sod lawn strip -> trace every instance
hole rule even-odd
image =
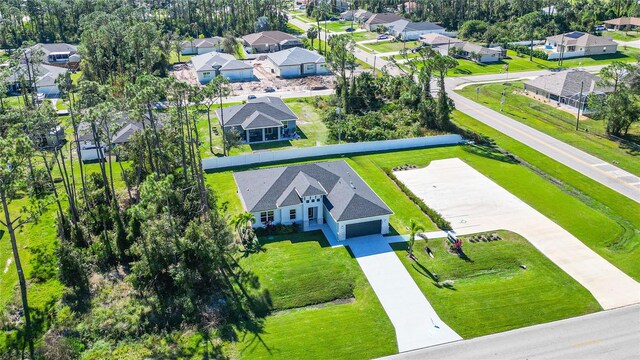
[[[258,329],[236,329],[238,342],[229,346],[231,355],[243,359],[368,359],[396,353],[397,348],[394,328],[355,259],[345,247],[331,248],[321,231],[316,231],[259,239],[264,245],[263,251],[240,258],[239,263],[243,269],[251,271],[256,275],[259,286],[255,291],[262,291],[264,298],[271,301],[274,310],[280,310],[266,317]],[[335,303],[326,303],[334,300],[342,300]],[[322,306],[307,306],[320,303]]]
[[[627,145],[606,138],[605,121],[589,119],[579,121],[579,131],[575,131],[576,121],[576,115],[553,107],[551,103],[547,104],[521,94],[523,87],[522,82],[515,82],[506,87],[503,83],[497,84],[473,85],[467,86],[457,92],[464,96],[496,111],[500,111],[500,100],[504,90],[505,100],[502,113],[516,120],[588,153],[634,174],[640,176],[640,154],[637,150]],[[629,129],[629,135],[634,135],[640,138],[640,123],[636,123]],[[478,87],[480,89],[479,93],[475,92]]]
[[[509,182],[499,179],[507,174],[479,170],[503,187],[567,230],[608,261],[636,280],[640,282],[640,204],[554,160],[460,112],[456,111],[454,115],[456,124],[492,138],[502,148],[522,159],[535,168],[543,172],[548,179],[538,176],[533,177],[521,175],[522,171],[513,174],[516,181]],[[476,165],[465,159],[471,165],[477,169]]]
[[[461,237],[466,259],[448,251],[448,239],[429,239],[428,244],[434,255],[432,259],[425,251],[426,241],[416,240],[414,247],[415,262],[407,257],[407,243],[393,243],[392,247],[406,268],[443,321],[465,339],[600,311],[601,307],[589,292],[576,281],[555,265],[523,238],[515,233],[504,231],[495,231],[503,240],[472,243],[467,241],[471,236]],[[447,280],[454,281],[450,286]]]

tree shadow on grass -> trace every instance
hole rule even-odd
[[[305,140],[309,138],[307,136],[301,128],[297,127],[295,132],[297,133],[300,138],[300,139]]]
[[[328,241],[321,230],[313,230],[315,231],[298,232],[289,234],[260,236],[258,239],[261,245],[265,245],[285,241],[289,241],[293,244],[309,242],[317,242],[321,248],[331,247]]]
[[[514,156],[510,154],[506,154],[501,151],[493,144],[476,144],[472,145],[466,145],[462,148],[467,152],[480,156],[507,163],[514,164],[518,164],[519,162]]]
[[[278,141],[274,141],[258,143],[250,144],[249,145],[252,151],[268,150],[282,148],[290,147],[292,146],[291,141],[287,140],[282,140]]]

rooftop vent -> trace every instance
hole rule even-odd
[[[350,185],[354,190],[355,188],[355,187],[352,181],[350,181]]]

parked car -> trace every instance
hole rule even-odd
[[[347,27],[345,31],[349,33],[349,32],[353,32],[356,30],[350,27],[348,29]]]
[[[379,34],[376,39],[379,40],[384,40],[389,38],[388,35],[384,34]]]
[[[153,109],[158,110],[166,110],[168,107],[166,103],[162,102],[157,102],[153,104]]]
[[[595,30],[598,31],[606,31],[606,27],[603,25],[597,25],[596,27],[595,25]]]
[[[250,94],[252,95],[248,95],[247,99],[249,100],[254,99],[256,99],[256,95]]]
[[[268,93],[275,92],[276,90],[275,88],[271,87],[266,87],[264,91]]]
[[[339,19],[335,17],[331,17],[330,16],[329,21],[336,21]]]
[[[299,9],[302,10],[306,9],[306,5],[300,5]]]

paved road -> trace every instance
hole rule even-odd
[[[398,257],[389,245],[390,238],[379,235],[375,235],[350,239],[338,242],[333,233],[326,224],[318,226],[323,232],[332,246],[349,246],[394,327],[399,351],[404,352],[440,344],[461,340],[460,336],[441,320]],[[400,235],[396,241],[406,241]]]
[[[467,234],[504,229],[520,234],[548,258],[588,290],[605,310],[640,303],[640,284],[597,254],[574,236],[542,214],[459,159],[434,160],[424,168],[395,172],[396,177],[429,206],[439,212],[449,221],[458,234]]]
[[[570,359],[583,360],[587,359],[610,360],[640,359],[640,304],[627,307],[520,329],[487,336],[433,347],[391,356],[385,359],[403,360],[434,359],[444,360],[449,359]]]

